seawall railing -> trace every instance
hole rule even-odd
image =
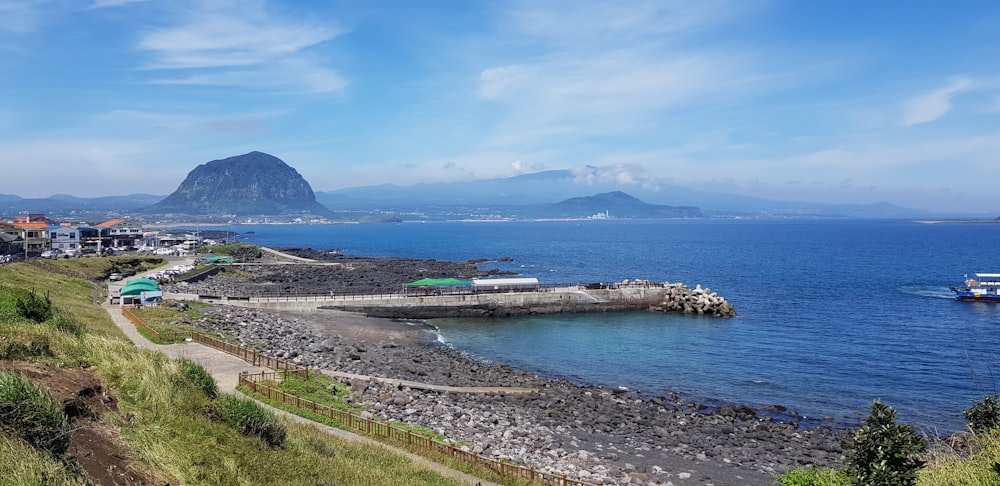
[[[586,285],[580,284],[545,284],[530,288],[502,289],[478,289],[460,288],[450,289],[446,288],[438,289],[410,289],[393,292],[365,292],[293,293],[271,292],[247,292],[236,295],[220,295],[198,294],[198,300],[223,300],[246,301],[258,303],[273,302],[327,302],[379,300],[386,300],[421,297],[461,295],[501,294],[515,292],[555,292],[610,287],[598,287],[593,284]]]

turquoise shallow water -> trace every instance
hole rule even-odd
[[[592,384],[629,387],[656,396],[672,390],[701,403],[739,402],[758,407],[781,404],[810,417],[834,416],[841,425],[855,425],[875,397],[898,409],[901,419],[945,433],[965,427],[960,410],[996,387],[993,373],[1000,368],[1000,305],[955,302],[947,288],[961,283],[964,273],[1000,272],[1000,224],[925,224],[891,221],[708,221],[628,221],[384,224],[364,225],[232,226],[250,241],[271,246],[307,246],[319,249],[336,248],[355,255],[375,255],[459,260],[511,256],[514,262],[485,264],[539,278],[543,283],[596,282],[640,278],[709,286],[735,304],[739,315],[731,320],[642,313],[541,316],[498,320],[435,320],[445,342],[478,358],[506,363],[537,373]]]

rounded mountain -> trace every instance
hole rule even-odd
[[[146,209],[146,213],[162,214],[175,213],[195,215],[213,214],[258,215],[300,214],[327,215],[328,209],[316,201],[314,193],[308,182],[293,168],[275,156],[256,151],[245,154],[205,163],[192,170],[176,190],[163,200]]]

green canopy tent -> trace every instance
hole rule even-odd
[[[429,286],[451,286],[470,285],[473,283],[469,280],[465,280],[456,278],[425,278],[416,281],[405,284],[405,285],[410,287]]]
[[[138,295],[143,292],[158,291],[159,288],[156,282],[150,279],[141,278],[139,279],[135,279],[128,281],[119,294],[123,296],[132,295]]]

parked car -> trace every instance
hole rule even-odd
[[[109,280],[114,281],[118,281],[122,280],[123,276],[119,273],[113,273],[109,275]]]
[[[40,254],[40,258],[51,259],[58,258],[59,256],[59,251],[57,250],[45,250]]]

